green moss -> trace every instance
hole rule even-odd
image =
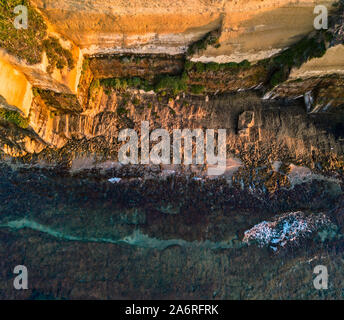
[[[83,61],[82,70],[82,74],[83,74],[88,70],[89,66],[89,59],[87,58],[86,57]]]
[[[251,63],[247,60],[243,60],[243,61],[239,63],[233,62],[225,63],[221,64],[213,62],[206,63],[198,62],[194,62],[187,60],[185,63],[185,70],[191,72],[189,71],[193,71],[201,74],[202,73],[212,71],[212,72],[227,71],[235,72],[250,68],[251,67]]]
[[[194,94],[200,94],[204,93],[205,89],[205,87],[201,85],[193,85],[190,87],[190,91]]]
[[[190,88],[188,86],[188,75],[185,70],[180,76],[160,75],[154,81],[150,82],[144,79],[138,77],[128,78],[118,78],[104,79],[100,80],[100,85],[105,87],[106,89],[113,88],[119,91],[124,91],[128,88],[132,88],[141,89],[147,92],[153,90],[157,93],[162,97],[172,94],[172,95],[176,95],[182,92],[188,92]],[[200,89],[197,90],[197,85],[195,90],[193,90],[199,93]]]
[[[219,64],[214,62],[209,62],[211,63],[207,63],[206,66],[206,70],[208,71],[212,71],[216,72],[220,70],[220,66]]]
[[[234,70],[239,68],[238,63],[234,62],[228,62],[230,63],[225,63],[220,65],[220,68],[223,70]]]
[[[38,95],[50,109],[54,109],[59,110],[59,114],[62,114],[70,112],[81,112],[82,108],[75,94],[60,93],[35,87],[34,90],[36,98]]]
[[[270,82],[271,86],[273,87],[284,81],[286,77],[285,76],[283,71],[281,70],[276,71],[272,76],[271,75]]]
[[[189,56],[199,52],[202,50],[204,50],[210,45],[218,48],[220,46],[219,41],[219,30],[215,30],[208,33],[202,38],[199,40],[193,43],[188,49],[187,53]]]
[[[290,68],[294,66],[299,66],[303,63],[312,58],[319,57],[323,56],[326,51],[324,40],[317,41],[315,38],[307,39],[309,38],[304,38],[296,44],[290,48],[286,50],[272,60],[275,65],[279,65],[286,66]]]
[[[129,87],[138,89],[143,90],[147,92],[153,89],[153,85],[149,83],[149,81],[142,79],[138,77],[135,77],[131,78],[117,78],[103,79],[100,81],[101,85],[102,85],[108,88],[113,88],[118,91],[125,91]]]
[[[93,80],[90,86],[89,90],[91,95],[97,90],[100,88],[100,80],[98,79],[94,79],[96,80]]]
[[[42,59],[43,47],[43,41],[46,37],[47,33],[47,27],[42,17],[30,4],[28,0],[0,0],[0,47],[5,49],[10,53],[22,59],[26,60],[27,63],[32,64],[40,63]],[[28,9],[28,19],[29,27],[26,29],[21,29],[19,30],[14,27],[14,21],[17,16],[14,12],[14,8],[19,5],[25,5]]]
[[[135,87],[137,87],[141,86],[141,79],[137,77],[134,77],[132,80],[132,85]]]
[[[248,68],[251,66],[251,63],[247,60],[246,59],[242,61],[238,64],[238,67],[243,69]]]
[[[140,104],[140,100],[136,97],[135,97],[132,102],[134,106],[139,106]]]
[[[326,50],[326,43],[329,36],[328,36],[326,32],[319,32],[316,37],[310,38],[304,38],[294,45],[273,58],[264,60],[259,63],[265,65],[265,67],[271,69],[270,73],[271,75],[268,86],[273,87],[281,83],[287,79],[289,74],[292,67],[300,67],[304,63],[313,58],[317,58],[321,57],[325,54]]]
[[[192,70],[194,66],[194,63],[192,61],[188,60],[185,61],[184,69],[187,71]]]
[[[119,91],[125,91],[128,87],[131,88],[141,89],[147,92],[153,90],[161,97],[168,95],[173,95],[175,96],[182,92],[189,92],[199,94],[205,90],[204,86],[197,86],[189,87],[189,73],[194,72],[200,75],[197,81],[194,73],[192,76],[193,83],[198,82],[202,83],[204,80],[201,73],[210,72],[221,72],[224,70],[239,71],[246,68],[250,68],[251,66],[250,62],[246,60],[239,63],[218,64],[213,62],[209,63],[196,62],[196,63],[186,59],[183,73],[179,76],[173,75],[160,75],[150,82],[144,79],[138,77],[128,78],[123,78],[101,79],[101,85],[107,88],[114,88]]]
[[[170,91],[175,95],[188,89],[187,82],[187,78],[184,73],[181,77],[175,76],[161,76],[157,81],[155,87],[154,87],[156,92],[160,92],[165,90]]]
[[[74,61],[71,52],[66,49],[62,47],[58,39],[53,37],[49,37],[49,38],[44,40],[43,42],[43,46],[45,50],[49,62],[48,71],[51,73],[55,68],[59,69],[63,69],[64,67],[68,66],[69,70],[73,69],[74,65]]]
[[[120,106],[117,110],[118,117],[119,116],[121,117],[127,115],[128,111],[124,106]]]
[[[11,123],[13,123],[19,127],[26,129],[28,126],[28,119],[25,118],[20,115],[19,112],[18,112],[11,110],[4,109],[0,109],[0,118],[7,121]]]
[[[203,73],[206,69],[205,64],[200,62],[197,62],[195,66],[196,72],[199,73]]]

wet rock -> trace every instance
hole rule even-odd
[[[245,235],[243,241],[250,244],[255,243],[260,247],[266,246],[276,251],[279,249],[289,247],[300,243],[303,239],[311,237],[312,233],[330,226],[331,223],[329,218],[325,215],[321,213],[317,214],[306,214],[302,212],[293,212],[278,216],[273,221],[269,222],[265,221],[260,223],[244,233]]]

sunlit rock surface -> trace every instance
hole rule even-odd
[[[313,30],[314,7],[318,2],[311,0],[296,1],[292,0],[236,1],[211,0],[203,1],[198,0],[184,1],[144,1],[140,0],[120,1],[114,1],[101,0],[85,2],[81,0],[77,1],[68,1],[32,0],[49,20],[56,30],[76,43],[86,53],[125,51],[153,53],[163,52],[172,54],[184,52],[187,46],[210,31],[220,28],[220,49],[213,48],[206,51],[199,59],[206,61],[210,58],[218,62],[241,61],[245,59],[256,61],[272,55]],[[328,0],[320,4],[330,6],[334,1]]]

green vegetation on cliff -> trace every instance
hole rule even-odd
[[[158,92],[166,90],[171,92],[176,95],[177,94],[181,92],[185,92],[188,91],[188,87],[187,82],[188,79],[186,74],[184,73],[181,77],[175,76],[164,76],[159,78],[155,86],[155,91]]]
[[[70,51],[62,47],[58,39],[53,37],[49,37],[48,39],[43,40],[43,46],[45,50],[49,63],[48,70],[51,74],[55,68],[60,69],[62,69],[67,66],[70,70],[73,69],[74,65],[73,57]]]
[[[299,67],[309,59],[322,57],[326,51],[326,44],[331,40],[331,36],[330,32],[318,31],[315,36],[304,38],[289,48],[274,57],[259,61],[257,65],[264,68],[266,75],[265,82],[268,87],[273,87],[284,81],[288,78],[290,72],[292,67]],[[196,79],[198,83],[200,78],[194,78],[197,74],[201,75],[210,74],[205,78],[214,80],[218,77],[220,81],[224,73],[230,73],[234,75],[245,72],[253,67],[249,61],[245,60],[239,63],[232,62],[219,64],[214,62],[205,63],[186,60],[185,65],[185,69],[190,78]],[[262,73],[262,68],[256,68],[258,73]],[[207,83],[203,83],[206,87]],[[199,43],[195,46],[198,47]]]
[[[200,62],[193,62],[189,60],[188,59],[185,63],[185,70],[189,72],[203,73],[206,72],[214,72],[225,71],[238,72],[242,70],[248,69],[251,65],[251,63],[247,60],[243,60],[242,62],[238,63],[235,62],[223,63],[220,64],[215,62],[204,63]]]
[[[147,92],[153,90],[156,92],[168,91],[174,94],[177,94],[182,91],[186,92],[188,90],[187,81],[187,77],[185,73],[181,77],[177,76],[167,76],[169,75],[158,76],[152,83],[147,80],[137,77],[129,78],[119,78],[103,79],[99,82],[107,88],[113,88],[119,91],[124,91],[129,88],[133,88],[146,91]]]
[[[51,37],[47,38],[47,27],[42,16],[31,6],[28,0],[0,0],[0,48],[4,48],[9,53],[23,59],[29,64],[36,64],[41,63],[43,51],[46,52],[49,63],[48,71],[52,72],[55,67],[61,69],[67,66],[71,69],[74,65],[72,54],[67,50],[62,47],[58,39]],[[28,29],[15,29],[14,22],[17,16],[14,12],[14,9],[20,5],[27,7],[28,11]]]
[[[214,47],[216,48],[220,47],[219,38],[219,30],[215,30],[215,31],[208,32],[206,35],[197,41],[190,45],[187,52],[188,56],[198,53],[201,51],[206,49],[209,45]]]
[[[272,58],[264,60],[259,63],[264,64],[270,69],[271,78],[270,76],[269,86],[273,87],[286,80],[288,77],[292,67],[300,67],[304,63],[313,58],[317,58],[321,57],[325,54],[326,50],[326,42],[328,42],[329,34],[325,32],[319,32],[317,37],[309,38],[305,38],[301,40],[297,43],[280,54]]]
[[[0,47],[5,48],[8,52],[17,56],[22,59],[26,60],[30,64],[36,64],[41,62],[43,47],[43,41],[46,36],[47,31],[47,27],[41,15],[36,11],[34,9],[27,0],[0,0]],[[16,15],[14,12],[14,8],[22,4],[28,8],[28,17],[29,25],[27,29],[21,29],[19,30],[14,27],[14,22]]]
[[[75,94],[60,93],[40,88],[34,87],[33,90],[33,94],[37,102],[38,101],[44,102],[44,103],[48,108],[56,113],[62,114],[75,112],[77,113],[83,110]]]
[[[2,108],[1,110],[0,108],[0,119],[13,123],[19,127],[26,129],[28,126],[28,120],[23,117],[19,114],[19,112]]]
[[[179,76],[177,73],[163,74],[160,72],[153,73],[149,79],[143,79],[138,76],[106,79],[101,79],[100,84],[106,87],[106,93],[111,88],[121,92],[131,88],[147,91],[153,90],[160,95],[176,95],[182,92],[192,94],[210,94],[220,92],[235,92],[242,89],[259,88],[269,89],[283,82],[288,79],[290,72],[293,67],[299,67],[304,63],[313,58],[317,58],[324,55],[331,39],[331,35],[329,31],[320,31],[302,39],[287,49],[273,57],[252,63],[247,60],[239,62],[219,63],[213,62],[205,63],[192,61],[186,56],[184,61],[184,65],[179,72]],[[202,45],[200,41],[193,47],[202,48],[208,44],[214,43],[214,38],[210,41],[209,35],[203,39]],[[122,57],[121,63],[128,64],[128,57]],[[135,72],[135,65],[132,67]],[[154,56],[149,58],[154,60]],[[144,65],[144,68],[150,68]]]
[[[131,88],[142,89],[140,90],[149,91],[154,89],[154,88],[150,82],[148,80],[142,79],[138,77],[134,77],[132,78],[118,78],[102,79],[100,82],[101,85],[103,85],[108,88],[113,88],[119,91],[125,91],[128,87]]]

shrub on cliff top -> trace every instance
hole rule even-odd
[[[205,50],[209,45],[213,46],[217,48],[220,47],[219,40],[219,30],[216,30],[209,32],[202,38],[190,45],[187,52],[188,56],[198,53],[202,50]]]
[[[49,62],[49,66],[48,71],[52,72],[55,67],[61,69],[67,66],[72,69],[74,65],[72,54],[67,50],[62,47],[58,39],[51,37],[47,38],[47,27],[42,16],[31,6],[28,0],[0,0],[0,47],[4,48],[11,54],[15,55],[20,58],[25,60],[29,64],[37,64],[41,62],[43,52],[45,49]],[[22,4],[28,8],[28,19],[29,25],[27,29],[15,29],[14,22],[16,15],[14,12],[14,8]]]
[[[300,67],[304,63],[309,60],[313,58],[317,58],[321,57],[325,54],[326,50],[326,42],[329,34],[325,33],[319,32],[317,37],[309,38],[304,38],[294,45],[273,58],[262,61],[261,60],[261,64],[265,64],[267,68],[274,70],[271,77],[269,81],[269,86],[273,87],[286,80],[292,67]]]
[[[222,71],[238,71],[250,68],[251,64],[248,60],[244,60],[239,63],[234,62],[224,63],[208,62],[210,63],[194,62],[187,60],[185,63],[185,70],[188,71],[193,71],[198,73],[202,73],[211,71],[215,72]]]
[[[0,0],[0,47],[5,49],[10,53],[17,56],[22,59],[26,60],[30,64],[36,64],[41,62],[43,49],[42,40],[46,37],[47,27],[41,15],[36,11],[34,9],[27,0]],[[23,29],[17,30],[14,26],[14,20],[16,16],[14,13],[14,8],[19,5],[25,5],[28,9],[28,15],[29,25],[28,29]]]
[[[184,74],[184,76],[180,77],[176,76],[163,76],[159,78],[155,86],[155,91],[158,92],[165,90],[172,91],[173,94],[178,94],[178,93],[183,91],[187,91],[187,79]]]
[[[58,39],[53,37],[49,37],[48,39],[43,40],[43,46],[45,50],[49,62],[48,71],[48,72],[52,72],[55,68],[59,69],[63,69],[64,67],[68,66],[69,70],[73,69],[74,65],[73,57],[70,51],[62,47]]]
[[[291,68],[294,66],[299,66],[303,63],[312,58],[324,56],[326,49],[325,43],[323,39],[319,41],[314,38],[305,38],[300,41],[290,48],[284,51],[279,55],[274,58],[272,63]]]
[[[7,121],[11,123],[13,123],[19,127],[26,129],[28,126],[28,120],[21,116],[17,111],[5,109],[0,109],[0,119],[6,120]]]
[[[146,91],[149,91],[153,89],[153,86],[147,80],[139,78],[140,77],[135,77],[131,78],[116,78],[102,79],[101,81],[101,85],[103,85],[108,88],[113,88],[118,91],[124,91],[129,87]]]
[[[193,85],[190,87],[190,91],[194,94],[201,94],[205,91],[205,87],[201,85]]]

